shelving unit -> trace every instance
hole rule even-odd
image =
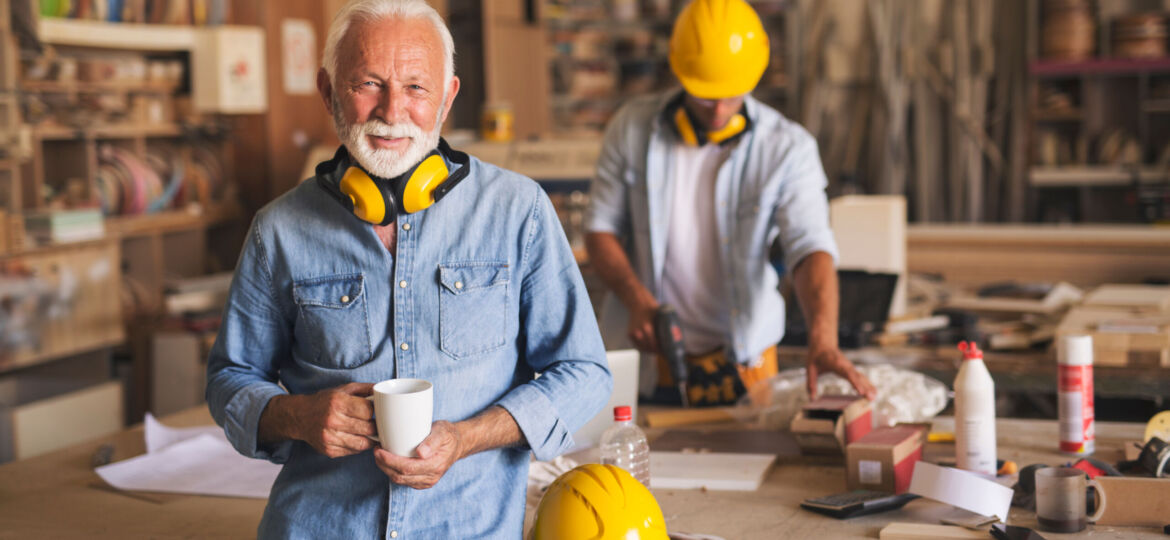
[[[1042,0],[1032,0],[1029,7],[1030,27],[1028,75],[1031,97],[1030,118],[1033,146],[1032,167],[1028,175],[1035,194],[1036,217],[1042,221],[1088,221],[1143,222],[1170,219],[1170,97],[1170,58],[1117,58],[1111,47],[1110,22],[1133,8],[1131,3],[1112,1],[1089,4],[1096,24],[1096,49],[1090,57],[1073,60],[1045,58],[1039,46],[1045,14]]]
[[[19,167],[22,174],[11,198],[13,211],[47,211],[79,200],[82,206],[108,202],[104,244],[113,249],[108,266],[116,270],[112,282],[101,284],[105,305],[112,306],[103,319],[117,329],[102,340],[77,348],[0,361],[0,368],[54,365],[66,358],[90,351],[104,360],[106,374],[116,371],[127,392],[125,402],[119,399],[117,417],[139,422],[149,403],[153,363],[150,347],[153,332],[164,324],[164,292],[167,282],[231,268],[243,239],[245,212],[237,202],[233,166],[235,158],[229,131],[235,123],[220,114],[261,111],[266,102],[263,30],[255,27],[205,27],[118,23],[45,18],[36,22],[40,40],[53,49],[56,56],[27,61],[24,79],[13,76],[12,84],[25,98],[45,103],[37,117],[24,119],[32,154]],[[126,206],[125,190],[144,190],[146,202],[165,200],[152,188],[144,188],[135,166],[155,168],[165,190],[171,181],[151,160],[171,166],[184,165],[183,202],[168,209],[158,204]],[[238,90],[224,89],[225,63],[246,70],[251,80],[234,80]],[[37,248],[36,253],[51,252],[64,256],[85,251],[83,243]],[[137,99],[155,108],[145,116]],[[133,165],[114,153],[135,158],[142,163]],[[36,62],[55,62],[36,72]],[[126,176],[111,176],[110,168],[120,169]],[[110,101],[122,107],[104,107]],[[75,116],[74,110],[93,117]]]
[[[549,75],[552,95],[549,101],[553,126],[562,132],[595,134],[601,131],[611,115],[623,102],[632,97],[669,88],[678,84],[668,64],[669,40],[675,18],[686,2],[679,0],[664,0],[657,2],[607,2],[599,0],[543,0],[542,21],[547,37]],[[787,114],[798,102],[788,84],[788,73],[795,73],[797,59],[794,23],[787,0],[764,0],[751,2],[762,19],[771,41],[771,63],[753,96]]]

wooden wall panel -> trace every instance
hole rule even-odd
[[[546,133],[550,126],[550,85],[545,31],[540,24],[526,21],[522,0],[483,0],[484,39],[483,57],[485,72],[485,103],[509,102],[514,110],[516,138],[525,138]]]

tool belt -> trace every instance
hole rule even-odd
[[[731,361],[723,348],[701,355],[686,355],[687,373],[687,392],[690,405],[694,407],[703,407],[735,405],[751,386],[776,374],[778,370],[775,346],[763,351],[755,367],[744,366]],[[665,357],[655,354],[658,374],[657,386],[653,402],[676,404],[682,404],[677,387]]]

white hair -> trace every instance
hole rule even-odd
[[[439,13],[424,0],[351,0],[341,8],[332,21],[326,41],[323,56],[323,66],[331,79],[337,77],[338,53],[338,46],[354,21],[377,21],[391,18],[412,19],[424,19],[432,23],[441,39],[444,55],[444,93],[454,75],[454,45],[452,35]]]

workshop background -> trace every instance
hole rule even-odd
[[[1163,408],[1170,393],[1170,110],[1169,0],[755,0],[771,40],[770,66],[753,95],[805,126],[817,138],[829,180],[833,225],[842,250],[842,340],[854,358],[892,362],[950,384],[958,367],[958,340],[979,339],[996,382],[999,415],[1056,418],[1055,336],[1087,332],[1096,335],[1097,418],[1144,421]],[[30,457],[106,434],[201,403],[206,355],[247,226],[260,207],[299,183],[337,147],[332,124],[317,96],[315,78],[328,25],[343,0],[0,0],[0,462]],[[537,179],[551,193],[595,301],[603,293],[583,247],[583,216],[603,126],[627,98],[677,85],[667,64],[667,39],[682,0],[432,0],[453,29],[462,88],[444,133],[455,147]],[[781,366],[801,366],[799,317],[793,317]]]

